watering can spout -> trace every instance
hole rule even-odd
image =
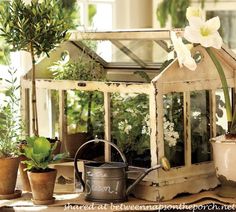
[[[126,195],[129,195],[130,193],[137,184],[148,174],[152,171],[160,168],[164,169],[166,171],[170,170],[170,164],[167,158],[166,157],[162,157],[160,163],[161,161],[161,163],[152,167],[148,169],[137,178],[134,183],[129,186],[126,191]]]

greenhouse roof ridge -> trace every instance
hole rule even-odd
[[[130,40],[128,39],[137,40],[161,40],[170,39],[170,31],[176,31],[179,35],[179,33],[182,34],[183,30],[181,29],[154,29],[147,28],[143,29],[121,29],[105,31],[88,30],[84,30],[78,31],[80,30],[74,31],[70,31],[71,35],[69,39],[69,40],[74,41],[86,39],[99,40],[107,39],[112,40],[112,39],[123,40]]]

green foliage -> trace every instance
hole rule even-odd
[[[67,118],[68,130],[70,133],[83,132],[87,132],[94,137],[101,134],[104,130],[104,116],[103,99],[103,95],[101,92],[95,91],[91,92],[81,91],[68,91],[67,96]]]
[[[9,46],[5,41],[4,39],[0,37],[0,64],[7,65],[9,64],[10,60],[10,50]]]
[[[96,6],[92,4],[89,4],[88,13],[89,24],[91,25],[93,20],[93,17],[96,15],[97,11]]]
[[[70,133],[83,132],[87,132],[91,135],[95,136],[103,132],[103,97],[102,93],[96,91],[92,92],[78,91],[68,91],[67,96],[67,114],[68,130]],[[53,64],[49,69],[53,72],[54,79],[63,80],[101,81],[103,81],[106,79],[106,73],[103,67],[97,62],[91,58],[87,56],[82,51],[77,61],[70,61],[68,52],[64,52],[61,59]],[[92,46],[92,48],[97,48],[93,42],[89,42],[88,45]]]
[[[29,159],[23,162],[27,165],[27,170],[34,171],[46,171],[49,167],[47,166],[52,163],[62,159],[67,155],[64,153],[53,155],[53,151],[55,150],[57,146],[57,142],[53,144],[52,144],[44,137],[39,137],[33,136],[35,137],[30,137],[26,138],[27,144],[23,146],[23,154]]]
[[[63,56],[60,61],[55,62],[53,66],[49,67],[49,70],[53,72],[54,78],[54,79],[63,80],[70,80],[91,81],[100,81],[105,80],[106,74],[105,70],[104,69],[99,63],[92,59],[86,56],[84,52],[82,52],[77,61],[69,61],[69,57],[68,53],[64,52]]]
[[[77,0],[60,0],[61,2],[61,4],[60,9],[62,14],[63,12],[64,20],[70,29],[74,29],[78,26],[79,20],[79,9],[77,5],[76,4]]]
[[[148,96],[144,94],[123,94],[113,93],[112,96],[112,138],[114,141],[124,153],[129,154],[132,152],[136,152],[138,155],[143,154],[145,150],[148,150],[150,146],[149,141],[150,141],[149,134],[149,115]]]
[[[8,71],[10,78],[5,80],[7,84],[7,90],[6,90],[4,99],[2,104],[0,107],[0,157],[5,157],[16,156],[19,154],[17,144],[19,142],[21,135],[21,129],[22,129],[20,116],[19,115],[20,108],[19,103],[19,99],[17,96],[17,92],[19,88],[17,84],[17,79],[15,76],[16,70],[10,68]]]
[[[187,21],[186,18],[186,11],[189,6],[190,6],[191,2],[191,0],[163,0],[162,2],[158,4],[156,12],[156,16],[159,22],[161,27],[165,27],[169,17],[171,18],[171,22],[172,26],[176,28],[180,28],[185,27]],[[198,1],[201,6],[201,8],[204,8],[205,4],[205,0],[198,0]],[[215,4],[218,0],[214,0]]]
[[[60,9],[60,1],[56,0],[32,0],[30,4],[26,4],[21,0],[15,0],[11,1],[1,1],[0,8],[0,26],[1,35],[10,46],[12,51],[23,50],[31,52],[32,72],[32,96],[31,100],[32,118],[32,130],[34,135],[38,135],[38,124],[36,96],[35,77],[35,72],[36,54],[39,58],[43,53],[49,56],[49,52],[68,37],[67,31],[68,27],[64,19],[63,14]]]
[[[63,13],[60,12],[59,2],[56,0],[43,0],[40,4],[40,1],[36,0],[32,0],[30,4],[26,4],[21,0],[15,0],[11,1],[2,1],[1,3],[0,10],[1,34],[5,39],[7,43],[11,44],[12,50],[24,50],[29,51],[32,46],[35,54],[39,56],[43,53],[48,54],[51,49],[55,48],[57,44],[62,42],[65,39],[68,26],[64,20]]]
[[[173,27],[178,28],[184,27],[186,24],[186,11],[187,9],[190,5],[190,0],[163,0],[158,6],[156,12],[157,19],[159,20],[160,24],[161,27],[165,27],[167,21],[170,15],[171,19],[171,22]]]

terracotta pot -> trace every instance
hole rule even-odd
[[[56,177],[57,171],[56,169],[50,169],[50,171],[44,172],[33,172],[27,171],[32,191],[33,200],[35,204],[50,204],[54,202],[53,194]]]
[[[27,173],[27,172],[26,170],[25,172],[26,164],[24,164],[21,162],[27,159],[25,156],[21,155],[20,158],[19,170],[21,179],[22,186],[22,190],[25,191],[31,192],[31,189],[28,176]]]
[[[78,148],[88,140],[88,133],[79,132],[81,133],[69,134],[67,135],[65,144],[66,150],[69,154],[70,157],[74,158],[75,155],[77,150],[78,150]]]
[[[9,157],[7,158],[1,158],[0,161],[0,195],[3,195],[14,194],[15,190],[17,175],[19,163],[20,161],[18,157]]]
[[[219,190],[219,195],[225,197],[236,197],[236,173],[235,169],[236,159],[236,138],[234,139],[228,139],[223,135],[218,137],[211,139],[211,141],[213,149],[213,158],[216,170],[216,174],[221,184],[221,186]]]

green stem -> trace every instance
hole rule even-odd
[[[210,48],[206,48],[207,53],[208,53],[212,60],[218,72],[222,85],[223,92],[224,94],[225,102],[226,112],[228,124],[228,132],[229,132],[232,122],[232,111],[231,107],[230,98],[229,94],[228,85],[224,71],[220,63],[213,52]]]

